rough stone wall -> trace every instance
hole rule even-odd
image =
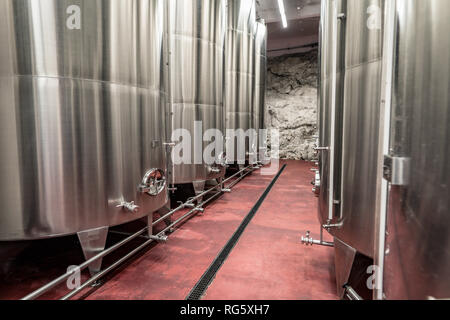
[[[280,133],[280,159],[311,160],[316,157],[313,149],[316,142],[313,137],[317,135],[317,105],[318,55],[316,50],[312,52],[273,58],[269,59],[268,64],[266,103],[266,111],[265,120],[267,129],[279,129]],[[270,140],[268,143],[270,148]]]

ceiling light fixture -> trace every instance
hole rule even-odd
[[[279,11],[280,11],[281,16],[282,20],[283,28],[287,28],[287,20],[286,16],[284,3],[283,0],[278,0]]]

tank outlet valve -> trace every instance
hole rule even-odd
[[[193,209],[197,212],[204,213],[205,209],[204,211],[204,208],[199,208],[201,207]]]
[[[301,243],[307,246],[319,245],[321,246],[330,247],[334,247],[334,243],[321,240],[317,240],[313,239],[310,235],[310,231],[307,231],[306,234],[307,235],[303,237],[302,235],[301,239]]]
[[[217,162],[216,160],[216,164],[222,167],[228,167],[227,162],[227,160],[226,153],[222,152],[218,157]]]
[[[306,234],[306,236],[302,236],[301,239],[302,244],[307,245],[311,245],[312,247],[313,243],[313,239],[310,236],[310,231],[307,231]]]
[[[185,208],[189,208],[192,209],[196,207],[193,203],[185,203],[184,206]]]
[[[168,239],[169,238],[165,235],[157,236],[159,235],[153,235],[148,237],[153,240],[158,242],[159,243],[167,243]]]
[[[120,203],[121,204],[115,207],[120,208],[121,208],[130,212],[135,213],[139,211],[139,206],[138,206],[133,202],[135,201],[129,202],[124,202],[124,201]]]
[[[325,230],[329,231],[331,229],[335,228],[339,229],[340,228],[343,226],[343,222],[339,222],[341,223],[331,224],[325,224],[322,226]]]
[[[214,167],[208,167],[208,172],[210,173],[214,173],[216,174],[221,173],[221,169]]]
[[[321,178],[320,172],[319,170],[315,170],[315,176],[311,183],[314,187],[313,187],[312,191],[315,195],[319,195],[320,194]]]
[[[345,20],[347,17],[345,13],[339,13],[337,17],[338,20]]]
[[[167,143],[163,143],[163,145],[167,147],[174,148],[176,146],[176,142],[169,142]]]

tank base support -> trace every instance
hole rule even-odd
[[[83,252],[85,259],[88,260],[105,250],[106,241],[108,233],[108,227],[101,227],[99,228],[93,229],[80,232],[77,233]],[[98,273],[101,269],[102,259],[97,259],[88,266],[90,272],[92,276]]]
[[[195,193],[195,195],[198,196],[205,192],[205,187],[206,181],[196,181],[192,182],[192,183]],[[201,203],[203,201],[203,197],[199,196],[197,200],[197,204]]]
[[[169,205],[164,207],[157,212],[160,217],[167,215],[167,213],[171,212],[172,210]],[[149,218],[148,221],[149,232],[149,236],[153,235],[152,225],[154,220]],[[164,219],[164,221],[165,225],[168,226],[172,225],[172,217],[170,216]],[[172,228],[168,230],[168,233],[170,233],[174,232],[174,228]]]

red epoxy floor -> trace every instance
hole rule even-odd
[[[309,163],[298,161],[282,161],[288,166],[246,230],[205,295],[204,299],[337,299],[335,286],[333,249],[320,247],[306,247],[300,244],[300,236],[310,229],[314,237],[318,236],[319,226],[316,216],[317,200],[311,192],[311,175]],[[209,205],[203,215],[192,218],[171,235],[167,244],[156,244],[109,276],[107,282],[99,287],[90,289],[76,297],[84,299],[184,299],[223,247],[271,181],[274,176],[262,176],[257,172],[238,183],[231,194],[226,194]],[[47,242],[40,245],[47,255],[47,262],[35,263],[33,259],[39,259],[39,254],[13,262],[13,273],[0,280],[0,299],[17,299],[60,274],[67,264],[82,261],[74,239],[58,242]],[[62,250],[57,259],[51,256],[52,247],[48,248],[48,244],[58,247],[58,243],[72,244],[72,251]],[[63,287],[43,298],[59,298],[65,292]],[[39,247],[32,250],[39,252]]]
[[[311,231],[313,236],[318,240],[319,234],[315,233],[319,228],[316,216],[317,208],[317,200],[312,194],[310,181],[312,181],[311,164],[295,161],[286,161],[287,167],[262,205],[225,263],[218,273],[215,280],[208,290],[204,299],[226,300],[230,299],[245,300],[249,299],[254,300],[262,299],[281,300],[337,299],[334,274],[334,252],[332,248],[318,247],[305,247],[300,244],[300,238],[307,230]]]

